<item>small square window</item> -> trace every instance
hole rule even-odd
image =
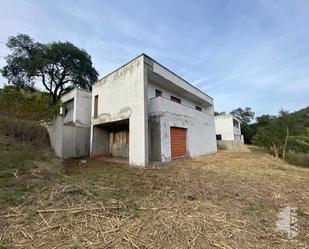
[[[198,111],[202,111],[202,108],[199,106],[195,106],[195,109]]]
[[[176,102],[180,104],[181,104],[181,99],[177,98],[178,97],[171,96],[170,100],[171,98],[171,102],[172,101]]]
[[[158,97],[162,96],[162,91],[161,91],[157,89],[155,91],[155,96]]]

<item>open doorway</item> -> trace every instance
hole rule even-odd
[[[129,128],[129,118],[124,120],[112,122],[96,125],[93,128],[92,151],[92,155],[97,155],[117,157],[125,158],[129,158],[129,135],[130,137]]]

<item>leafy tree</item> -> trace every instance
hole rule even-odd
[[[253,139],[255,144],[256,144],[270,150],[277,157],[281,157],[285,159],[286,154],[290,148],[291,135],[297,134],[295,121],[288,111],[281,109],[278,116],[274,118],[272,117],[268,119],[264,117],[259,119],[261,123],[257,130],[257,132]]]
[[[62,94],[74,87],[77,87],[85,89],[91,89],[92,83],[97,80],[98,74],[92,64],[90,55],[85,51],[78,48],[69,42],[54,42],[46,44],[37,42],[27,35],[23,34],[20,34],[14,37],[10,37],[5,45],[13,52],[6,57],[6,64],[1,71],[2,75],[8,79],[8,82],[20,88],[33,89],[36,83],[42,83],[49,94],[53,103],[57,102]]]
[[[255,114],[250,107],[246,107],[243,109],[244,108],[239,108],[235,109],[230,112],[232,114],[236,117],[241,120],[241,127],[242,133],[244,137],[244,142],[247,143],[251,143],[251,142],[253,135],[253,131],[251,127],[250,128],[250,124],[253,119]]]
[[[255,114],[251,109],[250,107],[246,107],[243,109],[244,108],[239,108],[235,109],[230,112],[232,114],[236,117],[241,120],[243,124],[248,125],[253,119]]]
[[[256,119],[258,126],[264,126],[269,124],[271,120],[275,119],[277,117],[273,115],[268,115],[268,114],[266,115],[262,115],[258,117],[256,117]]]

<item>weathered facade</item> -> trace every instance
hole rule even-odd
[[[150,161],[166,162],[172,159],[187,156],[193,157],[217,151],[215,133],[215,127],[213,109],[213,99],[146,55],[143,54],[108,75],[94,84],[92,94],[90,155],[106,155],[128,157],[130,164],[144,166]]]
[[[237,118],[231,114],[227,114],[225,115],[221,115],[215,116],[216,136],[217,140],[220,141],[234,141],[243,143],[243,137],[241,133],[241,121]]]
[[[90,133],[91,111],[91,92],[79,89],[74,89],[62,96],[61,101],[63,104],[60,111],[60,115],[52,122],[47,125],[50,138],[51,146],[54,150],[57,156],[61,158],[66,158],[88,156],[90,149]]]

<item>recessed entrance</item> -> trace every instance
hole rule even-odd
[[[183,128],[175,127],[171,127],[170,130],[171,151],[171,155],[172,159],[175,159],[180,158],[185,156],[187,151],[186,150],[186,137],[187,129]]]
[[[93,146],[92,155],[101,155],[117,157],[128,158],[129,156],[129,119],[119,121],[107,123],[97,125],[93,127]]]

